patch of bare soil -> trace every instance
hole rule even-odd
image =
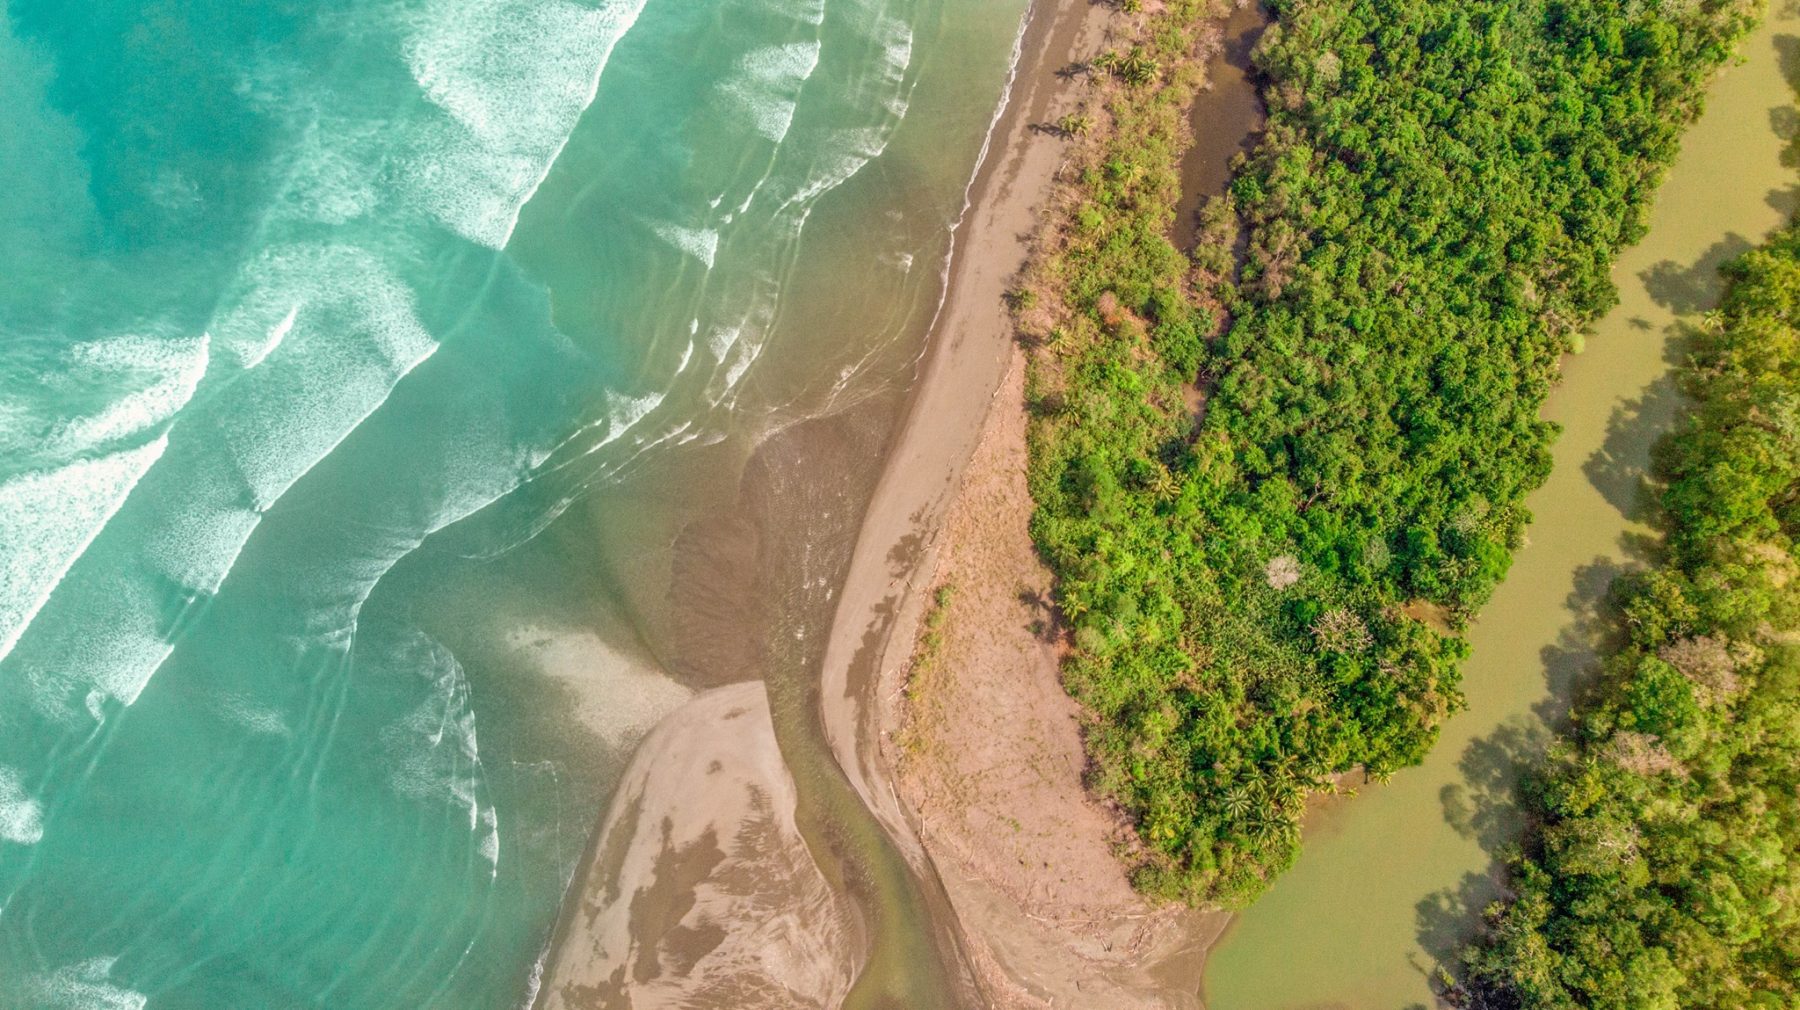
[[[824,1010],[840,1005],[859,967],[850,959],[853,910],[829,886],[795,827],[795,785],[777,746],[763,683],[745,682],[704,692],[674,711],[643,741],[619,788],[554,953],[542,1006],[547,1010]]]
[[[1030,540],[1022,353],[1015,353],[943,528],[933,584],[943,590],[936,595],[903,689],[905,700],[889,743],[902,797],[919,819],[921,833],[955,905],[974,959],[999,1007],[1197,1007],[1198,968],[1207,943],[1222,921],[1183,909],[1151,906],[1131,888],[1117,850],[1133,839],[1128,823],[1085,789],[1080,709],[1058,680],[1063,635],[1050,600],[1050,580]]]

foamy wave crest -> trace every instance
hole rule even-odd
[[[715,329],[710,335],[708,349],[715,362],[723,370],[715,375],[710,391],[713,398],[718,400],[736,386],[760,352],[760,348],[746,343],[742,338],[743,328],[734,326]]]
[[[14,769],[0,765],[0,840],[22,845],[31,845],[41,840],[43,833],[41,805],[26,793],[20,776]]]
[[[0,474],[48,470],[78,459],[145,442],[153,430],[171,419],[191,400],[208,367],[210,342],[207,336],[174,339],[145,335],[130,335],[67,345],[57,339],[0,333]]]
[[[719,242],[719,233],[713,229],[695,229],[660,221],[652,226],[654,232],[675,248],[698,260],[710,269],[714,264]]]
[[[612,48],[637,20],[645,0],[607,0],[596,9],[563,0],[441,0],[427,5],[403,45],[415,81],[447,116],[420,131],[407,168],[431,212],[446,226],[475,242],[501,249],[509,239],[520,209],[535,191],[593,97]]]
[[[327,639],[352,637],[364,605],[382,580],[406,557],[421,547],[429,537],[489,506],[520,486],[528,477],[533,460],[541,455],[528,447],[470,444],[437,460],[436,479],[445,490],[424,506],[422,521],[406,531],[390,534],[349,564],[340,563],[326,575],[325,590],[332,598],[320,600],[313,613],[314,623]],[[474,438],[490,437],[501,430],[497,421]]]
[[[579,457],[588,456],[619,440],[661,404],[666,397],[666,393],[652,393],[634,397],[619,393],[608,393],[605,398],[606,409],[599,417],[583,425],[548,451],[534,456],[534,469],[542,467],[566,449],[571,449]],[[574,461],[566,459],[550,467],[551,471],[560,469]],[[591,443],[583,443],[603,428],[602,433]]]
[[[276,324],[270,328],[268,338],[263,344],[252,349],[242,358],[244,368],[253,368],[260,364],[287,336],[296,320],[299,308],[296,303]]]
[[[884,153],[893,131],[888,127],[857,127],[834,130],[824,144],[836,154],[822,168],[794,190],[783,202],[783,209],[796,206],[807,208],[821,196],[848,181],[870,162]],[[804,217],[794,220],[796,229],[804,223]]]
[[[55,654],[56,663],[27,665],[24,676],[32,686],[32,699],[47,716],[60,717],[84,710],[98,723],[105,715],[105,700],[112,699],[127,706],[132,705],[174,646],[163,632],[162,602],[146,586],[119,580],[109,586],[83,585],[70,598],[69,610],[83,614],[83,620],[59,629],[53,647],[39,650],[34,640],[34,650]]]
[[[817,68],[821,51],[820,42],[812,40],[762,48],[750,52],[740,59],[736,74],[720,84],[720,92],[732,112],[746,116],[756,131],[768,139],[778,143],[784,139],[790,128],[796,111],[801,87]]]
[[[347,245],[292,246],[273,248],[247,270],[240,284],[251,292],[241,313],[228,315],[219,326],[223,340],[229,332],[234,343],[261,345],[287,315],[268,321],[273,308],[286,305],[294,317],[282,330],[284,338],[232,391],[274,408],[252,409],[221,430],[260,511],[269,507],[386,400],[394,385],[436,350],[437,344],[416,317],[411,291],[372,253]]]
[[[148,997],[113,983],[110,977],[117,958],[101,957],[66,966],[53,973],[36,977],[27,985],[27,995],[34,1000],[33,1006],[45,1010],[144,1010]]]
[[[50,623],[50,637],[32,648],[43,659],[26,672],[47,715],[70,712],[72,700],[94,692],[131,706],[175,647],[165,599],[143,575],[145,566],[198,602],[219,590],[266,511],[380,407],[397,384],[438,346],[415,317],[409,290],[373,255],[351,246],[292,246],[274,247],[245,268],[226,310],[213,320],[218,342],[241,360],[257,362],[209,401],[200,415],[183,420],[167,466],[149,474],[141,488],[147,512],[137,518],[141,539],[94,568],[77,570],[56,605],[79,619]]]
[[[387,753],[392,787],[402,795],[418,800],[444,802],[467,812],[471,835],[476,837],[477,849],[496,872],[499,855],[498,818],[492,807],[479,799],[484,789],[476,722],[465,672],[450,650],[426,634],[416,631],[388,657],[393,670],[412,670],[428,682],[427,696],[405,716],[381,730],[380,738]]]
[[[70,354],[73,364],[105,370],[147,373],[152,377],[151,385],[125,393],[95,414],[64,420],[52,428],[44,441],[44,450],[57,455],[71,455],[134,435],[168,420],[190,401],[209,363],[209,337],[203,335],[192,340],[156,340],[144,338],[119,338],[94,344],[77,345]]]
[[[883,17],[876,34],[883,49],[884,61],[882,70],[884,81],[892,90],[885,103],[889,112],[897,117],[904,115],[907,107],[905,84],[905,75],[911,64],[914,38],[911,24],[897,18]]]
[[[6,545],[0,556],[0,658],[6,656],[75,562],[123,504],[128,494],[166,449],[167,435],[142,446],[99,458],[76,461],[51,472],[27,474],[0,484],[0,544]]]

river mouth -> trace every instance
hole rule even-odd
[[[1590,672],[1616,626],[1605,602],[1615,576],[1639,566],[1653,541],[1644,506],[1652,448],[1678,415],[1682,402],[1669,373],[1682,354],[1684,329],[1718,299],[1720,264],[1784,223],[1798,204],[1788,148],[1792,98],[1782,61],[1800,30],[1800,13],[1772,7],[1766,22],[1743,42],[1744,63],[1728,68],[1711,88],[1704,116],[1685,133],[1681,155],[1662,184],[1642,242],[1621,255],[1614,271],[1621,303],[1594,326],[1585,351],[1568,359],[1543,414],[1563,426],[1550,479],[1528,500],[1536,521],[1508,576],[1470,630],[1472,654],[1463,671],[1468,709],[1446,722],[1440,741],[1422,766],[1401,771],[1386,785],[1367,785],[1357,799],[1325,804],[1307,821],[1305,851],[1293,869],[1237,921],[1209,958],[1203,996],[1214,1010],[1425,1007],[1438,1004],[1432,977],[1478,926],[1481,908],[1496,895],[1499,851],[1517,838],[1521,819],[1513,795],[1518,776],[1552,740],[1577,685]]]

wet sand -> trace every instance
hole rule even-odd
[[[782,903],[770,896],[719,899],[718,866],[750,864],[719,841],[767,813],[747,796],[787,796],[772,770],[714,781],[680,755],[707,752],[709,734],[762,754],[762,735],[722,728],[705,692],[664,721],[638,759],[676,766],[663,777],[634,769],[580,874],[560,936],[543,1005],[589,1007],[662,1005],[681,991],[696,1005],[762,1006],[741,982],[768,983],[777,1004],[883,1008],[1096,1006],[1191,1007],[1212,920],[1147,906],[1130,888],[1112,846],[1129,835],[1119,818],[1084,793],[1077,708],[1061,690],[1055,646],[1035,637],[1014,583],[1019,572],[1035,573],[1038,599],[1049,593],[1025,529],[1023,365],[1003,296],[1016,283],[1071,142],[1051,128],[1088,90],[1070,65],[1102,49],[1119,13],[1081,0],[1042,0],[1028,15],[1010,88],[967,196],[926,349],[909,381],[772,432],[745,463],[735,502],[678,531],[671,594],[682,623],[670,656],[696,686],[755,676],[767,683],[767,722],[793,786],[791,815],[778,803],[765,857],[792,902],[818,904],[812,888],[821,881],[842,913],[809,915],[773,940],[775,954],[811,950],[826,971],[788,976],[751,961],[740,939],[763,935]],[[896,703],[927,593],[949,563],[985,585],[968,626],[993,629],[982,648],[1016,651],[1022,663],[1002,666],[973,654],[944,733],[950,765],[899,762],[892,740],[903,713]],[[942,780],[968,761],[1007,763],[1028,747],[1047,775],[1000,776],[972,805],[940,804]],[[1034,866],[1021,858],[1030,845],[991,830],[997,817],[1039,843],[1068,836]],[[841,993],[832,980],[848,964],[856,981]],[[652,805],[661,828],[640,822]],[[705,1002],[730,991],[736,1003]]]
[[[754,761],[762,736],[725,730],[703,710],[715,693],[704,693],[668,717],[640,752],[638,763],[676,765],[666,776],[634,768],[576,878],[538,1005],[549,1007],[651,1006],[686,997],[695,1006],[811,1005],[925,1008],[986,1006],[985,987],[967,967],[963,930],[893,791],[874,745],[856,747],[854,726],[874,724],[866,694],[846,697],[852,657],[898,570],[914,564],[930,510],[896,502],[890,488],[918,490],[941,509],[972,447],[1012,345],[1001,295],[1023,262],[1037,204],[1062,158],[1063,141],[1032,126],[1052,120],[1050,98],[1079,84],[1056,76],[1077,43],[1092,44],[1105,9],[1068,0],[1036,6],[1024,27],[1009,100],[996,119],[955,235],[955,250],[924,359],[908,362],[902,381],[864,393],[861,400],[780,426],[743,463],[735,495],[675,531],[668,591],[675,622],[662,656],[692,686],[752,677],[766,683],[767,722],[792,785],[792,835],[766,831],[770,875],[788,881],[788,902],[814,903],[812,881],[822,881],[844,915],[807,915],[775,942],[779,951],[809,951],[831,970],[817,977],[783,976],[752,963],[739,938],[760,937],[785,903],[773,894],[722,902],[716,867],[749,860],[718,842],[764,815],[743,796],[783,795],[773,773],[712,781],[683,756],[706,751],[708,735],[731,739]],[[826,983],[848,964],[855,982],[844,992]],[[692,955],[722,931],[728,937],[697,962]],[[653,808],[659,828],[631,810]]]
[[[936,871],[988,1007],[1196,1008],[1200,962],[1224,918],[1147,904],[1130,886],[1115,847],[1131,843],[1129,824],[1085,790],[1079,708],[1060,687],[1060,634],[1050,604],[1050,578],[1036,557],[1027,526],[1025,364],[1004,299],[1027,258],[1070,144],[1043,127],[1076,108],[1087,83],[1058,69],[1105,48],[1108,28],[1125,29],[1126,20],[1105,7],[1070,10],[1026,45],[1039,64],[1022,66],[1012,105],[992,141],[1000,155],[981,173],[959,241],[948,293],[907,421],[865,520],[824,663],[823,714],[834,752],[861,796],[915,864]],[[952,589],[943,614],[933,616],[932,655],[914,663],[919,628],[939,586]],[[1210,159],[1226,165],[1251,126],[1232,125],[1207,135]],[[1241,74],[1235,85],[1255,103],[1254,92]]]
[[[990,140],[990,149],[970,193],[970,206],[957,232],[946,292],[904,423],[862,525],[825,656],[822,699],[826,733],[839,762],[878,819],[918,862],[919,851],[913,824],[894,791],[880,747],[885,675],[910,654],[923,598],[918,586],[928,580],[942,524],[956,494],[1014,350],[1013,327],[1004,299],[1024,267],[1042,208],[1067,152],[1067,142],[1044,127],[1075,107],[1083,82],[1057,73],[1101,48],[1109,9],[1075,0],[1039,3],[1021,43],[1022,55],[1010,97]]]
[[[760,682],[744,682],[702,693],[664,721],[643,741],[619,789],[565,930],[567,940],[555,963],[543,1003],[547,1010],[589,1010],[717,1007],[721,1010],[818,1010],[839,1006],[858,968],[848,939],[854,913],[829,885],[802,841],[795,820],[797,794],[776,742],[767,696]]]

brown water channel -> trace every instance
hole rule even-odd
[[[1789,81],[1800,58],[1800,14],[1778,6],[1741,48],[1745,59],[1715,81],[1705,116],[1692,128],[1660,193],[1644,241],[1623,255],[1614,273],[1622,301],[1594,330],[1585,352],[1570,359],[1544,414],[1563,425],[1551,478],[1533,497],[1530,542],[1472,631],[1473,656],[1464,670],[1468,709],[1450,721],[1427,763],[1319,812],[1308,825],[1305,852],[1296,867],[1237,922],[1212,955],[1204,982],[1210,1010],[1393,1010],[1434,1005],[1431,972],[1474,927],[1480,908],[1494,896],[1494,853],[1520,830],[1512,789],[1521,765],[1540,752],[1568,705],[1570,686],[1590,669],[1611,625],[1603,607],[1607,588],[1619,571],[1640,563],[1649,530],[1640,522],[1645,472],[1653,443],[1666,431],[1680,406],[1669,373],[1680,352],[1682,326],[1716,302],[1721,287],[1716,267],[1784,222],[1796,205],[1795,172],[1789,153],[1796,120]]]
[[[1255,80],[1251,53],[1272,19],[1260,3],[1252,2],[1241,5],[1221,24],[1222,46],[1208,61],[1206,69],[1207,89],[1198,94],[1189,117],[1196,140],[1181,163],[1182,197],[1178,205],[1172,236],[1177,249],[1192,249],[1197,237],[1197,215],[1204,200],[1224,193],[1231,176],[1231,164],[1236,155],[1252,150],[1264,125],[1264,109]]]

